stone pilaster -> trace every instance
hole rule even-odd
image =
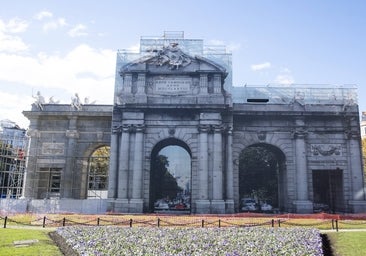
[[[360,145],[361,140],[360,135],[358,131],[350,131],[346,133],[348,140],[348,151],[350,171],[350,176],[352,187],[352,206],[357,204],[356,201],[365,200],[365,191],[363,175],[362,171],[363,169],[362,163],[361,148],[361,143]],[[365,206],[365,202],[361,205]]]
[[[200,85],[199,83],[200,89],[200,94],[207,94],[208,92],[208,78],[207,74],[200,74]]]
[[[212,91],[216,94],[220,94],[221,92],[221,75],[219,74],[214,74],[213,79],[213,85],[214,91]]]
[[[131,94],[132,92],[132,74],[125,74],[124,78],[123,79],[124,82],[123,87],[123,93],[126,94]]]
[[[74,179],[73,174],[74,176],[73,171],[75,168],[75,153],[77,140],[79,136],[79,134],[77,130],[77,117],[69,117],[69,128],[66,132],[66,141],[67,139],[66,145],[67,143],[66,150],[66,159],[65,170],[63,170],[63,173],[61,177],[63,186],[61,186],[61,190],[60,197],[63,198],[73,198],[73,194],[72,194],[74,182],[76,182]]]
[[[109,199],[113,199],[117,198],[117,189],[118,169],[118,151],[119,142],[118,144],[119,136],[121,129],[119,128],[113,128],[112,131],[111,137],[110,158],[108,185],[108,197]]]

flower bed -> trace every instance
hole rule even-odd
[[[80,255],[197,255],[223,255],[227,256],[232,255],[323,255],[322,246],[322,240],[318,229],[292,228],[179,228],[129,228],[112,226],[94,227],[72,226],[57,229],[57,233],[64,238],[66,243],[76,252]]]

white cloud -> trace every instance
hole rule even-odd
[[[241,48],[241,45],[242,44],[233,42],[229,43],[225,43],[224,41],[215,39],[211,39],[213,40],[209,40],[207,44],[209,46],[220,46],[225,47],[226,50],[230,52],[236,51],[237,50]]]
[[[68,32],[69,36],[74,37],[85,36],[89,34],[86,31],[87,27],[86,26],[82,24],[79,24],[74,27]]]
[[[269,62],[263,62],[265,63],[255,64],[251,65],[251,69],[254,71],[258,71],[270,68],[271,67],[271,63]]]
[[[287,85],[294,84],[295,81],[291,73],[290,69],[286,68],[284,68],[279,72],[281,73],[277,75],[275,79],[275,83],[277,83]]]
[[[139,52],[140,50],[140,45],[141,44],[137,43],[125,49],[132,52]]]
[[[8,21],[10,22],[5,22],[2,20],[0,20],[0,52],[15,52],[24,51],[28,49],[28,47],[19,36],[16,36],[12,34],[17,33],[23,32],[27,29],[28,25],[26,21],[15,18],[16,19],[12,19]]]
[[[45,18],[49,18],[53,17],[53,14],[51,12],[47,11],[42,11],[38,13],[33,17],[38,20],[43,20]]]
[[[33,101],[32,92],[40,91],[47,101],[52,96],[61,103],[69,104],[74,93],[78,93],[83,101],[87,96],[90,100],[90,102],[97,101],[97,104],[113,104],[116,52],[108,49],[96,49],[84,44],[72,49],[67,55],[52,55],[45,53],[40,53],[36,56],[32,56],[18,53],[0,53],[0,81],[1,87],[6,86],[11,90],[1,90],[0,94],[0,98],[3,99],[0,103],[0,120],[7,118],[16,122],[22,127],[27,127],[27,121],[21,113],[24,110],[29,110]],[[20,89],[15,89],[17,85]],[[13,94],[11,91],[17,91]]]
[[[17,54],[0,54],[0,80],[16,83],[20,83],[29,87],[44,88],[58,88],[67,91],[71,93],[77,91],[89,94],[95,98],[105,99],[113,97],[114,79],[115,52],[111,50],[102,50],[94,49],[86,45],[80,45],[74,49],[65,56],[52,55],[48,55],[44,53],[40,53],[37,57],[25,56]]]
[[[0,20],[0,31],[4,32],[5,33],[20,33],[26,31],[27,27],[28,29],[29,24],[27,21],[17,18],[12,18],[14,19],[10,19],[7,23],[2,20]]]
[[[28,49],[28,47],[23,41],[20,37],[9,35],[5,34],[0,31],[0,53],[3,52],[17,52],[24,51]]]
[[[67,24],[64,18],[59,18],[59,19],[44,23],[43,25],[43,29],[44,31],[55,30],[61,27],[63,27],[67,25]]]
[[[229,43],[227,46],[227,50],[230,52],[232,52],[240,49],[241,48],[241,44],[239,43]]]

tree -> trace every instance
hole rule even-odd
[[[240,185],[239,189],[240,197],[255,197],[260,200],[271,200],[273,205],[277,205],[278,197],[277,171],[278,161],[275,154],[273,152],[262,146],[253,146],[246,149],[241,153],[239,161],[239,181]]]
[[[163,155],[158,155],[153,162],[152,167],[151,179],[152,185],[152,198],[154,201],[160,199],[166,198],[173,199],[176,197],[177,193],[182,191],[183,189],[179,187],[175,178],[171,174],[168,170],[169,162],[167,156]]]

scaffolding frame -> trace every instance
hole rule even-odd
[[[26,166],[26,157],[28,145],[29,138],[25,135],[25,130],[16,128],[17,127],[5,128],[0,130],[0,198],[13,198],[17,199],[23,196],[23,182],[25,178]]]

